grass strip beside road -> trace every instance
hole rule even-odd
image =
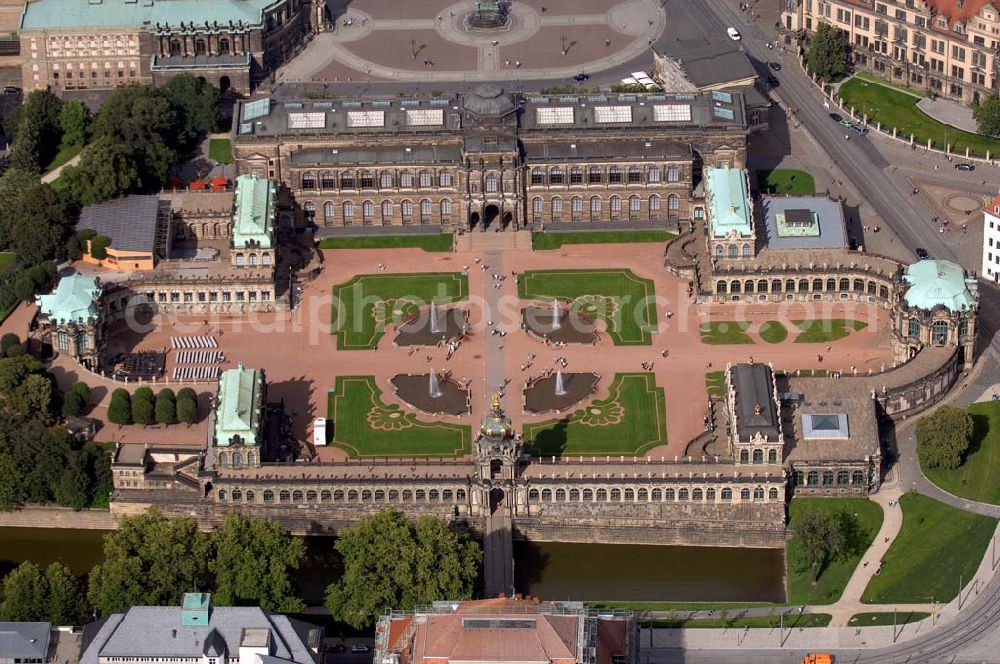
[[[723,397],[725,389],[725,375],[723,371],[713,371],[705,374],[705,380],[706,390],[709,396]]]
[[[772,615],[725,618],[657,619],[640,621],[640,627],[677,629],[702,628],[757,628],[776,629],[783,625],[785,629],[789,629],[813,627],[827,627],[833,618],[830,614],[812,613],[800,614],[796,611],[790,611],[785,616],[783,622],[779,613]]]
[[[948,602],[957,595],[959,582],[967,583],[974,575],[989,544],[997,524],[996,519],[964,511],[919,494],[907,493],[900,498],[898,509],[903,509],[903,524],[900,532],[883,558],[883,565],[879,575],[873,576],[862,596],[862,602],[874,604]]]
[[[908,94],[922,98],[930,96],[928,92],[920,89],[905,86],[890,82],[863,71],[859,71],[854,74],[853,78],[858,78],[869,83],[873,83]]]
[[[659,601],[603,601],[599,602],[585,602],[587,607],[599,609],[608,609],[631,610],[637,612],[662,612],[675,611],[680,612],[732,610],[740,610],[752,608],[765,608],[777,605],[764,602],[681,602]]]
[[[918,612],[897,612],[894,617],[894,612],[866,612],[855,614],[849,619],[848,625],[852,627],[867,627],[901,625],[919,621],[929,617],[930,613]]]
[[[451,252],[453,248],[453,235],[449,233],[433,234],[383,236],[345,237],[328,237],[319,241],[318,248],[323,249],[363,249],[386,248],[418,248],[428,252]]]
[[[1000,504],[1000,421],[1000,401],[990,401],[974,404],[968,409],[973,418],[974,426],[973,437],[963,463],[957,469],[931,468],[921,464],[925,476],[939,487],[952,494],[973,501]]]
[[[578,244],[646,243],[667,242],[677,235],[667,231],[651,230],[631,230],[627,231],[596,231],[536,232],[532,233],[532,249],[537,250],[551,250],[558,249],[565,245]]]
[[[80,145],[73,145],[71,146],[62,146],[49,164],[42,170],[44,175],[67,163],[79,154],[82,150],[84,146]]]

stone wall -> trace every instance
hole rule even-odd
[[[89,509],[77,511],[69,508],[46,506],[35,506],[29,505],[15,511],[5,512],[0,511],[0,527],[11,527],[34,528],[41,527],[55,529],[112,530],[117,529],[117,520],[111,511],[104,509]]]

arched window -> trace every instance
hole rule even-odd
[[[381,502],[385,501],[386,495],[384,490],[380,489],[376,489],[374,492],[374,500],[377,502]]]
[[[419,187],[432,187],[433,177],[431,171],[421,171],[419,174]]]
[[[757,291],[760,293],[768,293],[768,283],[766,279],[761,279],[757,281]]]
[[[588,488],[582,490],[582,498],[584,502],[593,502],[593,490]]]
[[[333,496],[334,502],[343,502],[345,499],[345,492],[342,490],[334,490]]]
[[[327,220],[333,219],[335,215],[335,204],[331,201],[326,201],[323,206],[324,214],[324,218]]]
[[[453,500],[454,495],[452,489],[446,489],[442,491],[442,500],[449,502]]]
[[[624,499],[627,503],[635,500],[635,495],[634,490],[630,488],[626,488],[624,491]]]
[[[700,489],[693,489],[692,492],[692,501],[703,501],[703,491]]]
[[[217,455],[217,463],[219,467],[228,467],[228,458],[227,454],[223,452]],[[242,255],[239,255],[237,264],[240,265],[241,261]]]
[[[668,212],[675,213],[679,210],[680,206],[680,197],[675,194],[670,194],[668,197]]]
[[[340,175],[340,184],[341,188],[354,188],[355,184],[354,173],[349,171],[343,171]]]
[[[363,217],[366,221],[373,219],[374,214],[374,205],[372,201],[367,200],[362,203]]]
[[[315,204],[311,201],[306,201],[303,205],[304,214],[305,218],[310,220],[315,217],[316,208]]]
[[[730,292],[734,294],[740,294],[742,287],[741,281],[735,280],[730,283]]]
[[[361,495],[361,501],[366,503],[372,501],[372,491],[365,489],[367,490],[362,490]]]
[[[637,195],[631,195],[629,198],[629,210],[633,215],[641,211],[641,198]]]
[[[745,449],[740,450],[740,463],[749,463],[749,451]]]
[[[908,336],[912,338],[918,338],[920,333],[920,324],[918,320],[914,318],[908,319]]]
[[[934,345],[941,346],[946,344],[948,340],[949,324],[947,321],[939,320],[933,323],[931,333],[931,343]]]
[[[864,472],[857,470],[854,471],[852,471],[851,478],[851,484],[857,486],[864,485]]]
[[[811,486],[815,485],[819,483],[819,476],[818,471],[808,471],[806,478],[806,485]]]
[[[549,184],[564,184],[564,174],[563,170],[559,167],[553,167],[549,172]]]
[[[413,205],[412,201],[408,200],[403,200],[401,203],[401,215],[405,218],[410,218],[413,214]]]
[[[399,500],[399,491],[397,490],[390,490],[388,493],[388,500],[394,502]]]
[[[485,191],[489,193],[498,192],[498,179],[496,175],[491,173],[486,176],[485,181]]]
[[[777,449],[769,449],[768,452],[768,464],[777,464]]]
[[[325,503],[326,502],[330,502],[332,498],[332,493],[328,490],[322,490],[320,493],[320,501]]]
[[[759,464],[763,463],[763,449],[753,449],[753,464]]]
[[[302,174],[302,189],[316,189],[316,176],[314,172],[310,171],[307,171]]]
[[[195,55],[206,55],[207,51],[206,41],[203,39],[195,39]]]
[[[729,244],[727,252],[729,258],[738,258],[738,247],[734,244]]]
[[[402,498],[403,502],[411,502],[413,499],[413,494],[412,490],[404,490],[402,493]]]
[[[254,503],[255,501],[255,495],[254,491],[250,490],[249,489],[246,493],[245,499],[247,503]]]
[[[555,496],[556,502],[566,502],[566,491],[563,489],[557,489]]]
[[[570,184],[581,184],[583,181],[583,172],[581,168],[575,166],[570,169]]]
[[[667,169],[667,182],[680,182],[680,168],[676,165],[670,165]]]
[[[344,219],[349,220],[353,218],[355,205],[350,201],[345,201],[342,206],[342,210]]]
[[[420,214],[422,219],[426,219],[430,218],[433,213],[433,206],[432,202],[428,199],[422,199],[420,203]]]
[[[727,285],[725,281],[720,280],[716,286],[717,294],[723,295],[727,293]],[[717,248],[721,250],[721,247],[717,247]]]
[[[291,495],[289,491],[285,490],[281,490],[279,493],[279,503],[286,503],[290,501]]]
[[[849,471],[844,470],[838,471],[837,476],[837,485],[847,485],[849,482]]]
[[[263,493],[263,502],[270,503],[274,501],[274,496],[273,491],[269,490],[265,490]]]
[[[669,502],[674,501],[675,497],[675,493],[674,489],[665,489],[664,499]]]
[[[595,166],[591,166],[588,171],[588,184],[600,184],[603,180],[603,172],[601,167]]]
[[[714,488],[710,488],[706,490],[706,501],[710,502],[714,502],[716,498],[716,492]]]
[[[684,502],[688,501],[689,497],[689,493],[688,489],[684,488],[678,491],[678,500]]]
[[[750,244],[744,244],[742,247],[742,258],[748,258],[752,257],[752,250]]]
[[[769,500],[777,500],[779,497],[779,492],[777,488],[771,488],[770,490],[769,488],[768,496]]]
[[[227,497],[227,494],[225,490],[219,490],[218,493],[218,500],[221,501],[225,501]]]
[[[544,184],[544,170],[539,167],[534,167],[531,172],[531,185],[540,185]]]
[[[640,502],[646,502],[649,500],[648,493],[647,489],[643,488],[638,490],[637,495],[637,500]]]
[[[403,171],[400,175],[400,188],[413,188],[414,182],[414,177],[412,173],[408,171]]]
[[[306,492],[306,501],[311,503],[317,501],[317,492],[314,490],[310,490]]]
[[[823,486],[832,486],[834,482],[834,475],[833,471],[824,471],[822,475],[822,482]]]
[[[774,293],[782,293],[782,281],[779,279],[773,279],[771,285],[771,291]]]
[[[761,487],[756,487],[754,490],[754,502],[762,502],[764,499],[764,489]]]
[[[746,280],[743,287],[745,293],[752,294],[754,291],[755,282],[752,280]]]
[[[383,220],[390,219],[393,215],[393,205],[392,201],[384,200],[381,204],[381,212]]]
[[[606,502],[608,497],[607,490],[602,488],[597,490],[596,495],[596,500],[599,502]]]
[[[531,488],[528,493],[528,497],[529,501],[538,501],[540,498],[540,494],[538,489]]]
[[[234,502],[238,502],[242,500],[242,491],[239,489],[234,489],[232,492],[232,499]]]
[[[847,278],[841,278],[839,281],[839,291],[848,291],[850,287],[850,280]]]
[[[541,197],[536,197],[532,199],[532,213],[537,216],[543,214],[543,201]]]
[[[611,197],[609,202],[610,206],[610,210],[612,215],[619,215],[621,212],[622,205],[620,196],[615,195]]]
[[[441,214],[444,219],[447,219],[452,213],[452,202],[448,199],[443,199],[440,203]]]
[[[830,278],[826,280],[826,290],[831,292],[836,290],[836,279]]]
[[[433,489],[428,491],[428,499],[431,501],[436,501],[440,500],[440,495],[439,490]]]
[[[740,493],[741,501],[749,501],[751,496],[751,491],[747,488],[743,488]]]
[[[616,502],[621,502],[621,490],[617,488],[613,488],[610,493],[610,497],[611,501]]]
[[[335,188],[336,184],[336,179],[333,173],[329,171],[324,171],[320,177],[321,188],[326,189],[330,189]]]
[[[601,198],[598,196],[592,196],[590,199],[590,211],[592,219],[599,219],[601,214],[602,204]]]
[[[662,490],[658,488],[654,488],[651,492],[651,498],[652,502],[662,502],[663,498]]]
[[[360,179],[360,184],[361,188],[374,188],[374,174],[370,171],[366,170],[361,172]]]
[[[551,489],[544,489],[541,493],[541,500],[544,502],[551,502],[552,498],[552,493]]]
[[[452,186],[453,182],[451,173],[446,171],[441,171],[439,178],[439,185],[442,187],[448,187]]]
[[[423,501],[426,500],[426,493],[423,489],[419,489],[415,491],[415,500],[419,501]]]
[[[721,492],[721,500],[726,501],[732,501],[732,488],[723,488]]]
[[[394,179],[392,173],[388,171],[382,171],[379,176],[379,184],[380,188],[392,188]]]
[[[561,197],[556,196],[551,199],[550,204],[550,209],[553,216],[561,215],[563,211],[563,201]]]
[[[580,491],[577,489],[571,489],[569,494],[570,502],[578,502],[580,499]]]
[[[642,183],[642,173],[641,169],[637,166],[628,166],[627,179],[628,183]]]
[[[349,490],[347,493],[347,502],[357,502],[359,497],[358,490]]]
[[[609,183],[618,184],[622,182],[622,172],[620,168],[616,166],[610,166],[608,173],[608,179]]]
[[[647,181],[650,183],[657,183],[661,181],[661,170],[659,166],[653,165],[648,168],[647,175]]]

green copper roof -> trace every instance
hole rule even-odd
[[[236,180],[236,200],[232,241],[234,248],[242,248],[251,242],[262,248],[271,248],[276,199],[276,187],[274,181],[241,174]]]
[[[237,367],[223,372],[219,380],[218,404],[215,414],[215,445],[222,447],[229,446],[234,436],[238,436],[244,445],[259,445],[260,421],[263,402],[264,378],[262,370],[246,369],[240,362]]]
[[[245,25],[260,26],[263,20],[262,11],[276,0],[212,0],[208,2],[200,0],[34,0],[27,2],[22,15],[21,29],[83,28],[92,27],[129,27],[146,25],[147,29],[154,29],[157,23],[178,26],[180,22],[201,24],[218,22],[221,26],[242,21]]]
[[[77,272],[60,280],[53,294],[36,296],[36,301],[42,314],[47,315],[51,320],[84,321],[97,317],[98,309],[94,299],[101,295],[101,289],[97,284],[94,278],[87,277]]]
[[[750,237],[753,233],[750,194],[746,172],[740,169],[730,168],[707,168],[706,173],[706,189],[709,201],[709,210],[712,236],[716,238],[728,237],[734,232],[740,237]]]
[[[907,305],[926,310],[930,310],[939,305],[946,307],[950,311],[955,312],[969,309],[974,305],[977,286],[975,279],[966,276],[962,267],[950,261],[936,260],[923,260],[908,266],[903,278],[910,286],[903,297]]]
[[[182,626],[200,626],[207,625],[209,621],[210,601],[211,594],[207,593],[185,593],[182,600],[181,615],[181,622]]]

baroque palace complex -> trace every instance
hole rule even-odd
[[[530,456],[498,397],[481,420],[468,456],[446,459],[377,459],[289,462],[283,451],[282,409],[302,406],[272,402],[266,372],[243,356],[234,368],[213,373],[212,411],[203,448],[120,444],[113,461],[114,513],[130,513],[155,502],[168,512],[196,515],[204,523],[215,523],[233,506],[271,514],[297,532],[333,532],[382,507],[436,514],[479,536],[551,540],[778,547],[785,541],[785,504],[792,494],[865,495],[882,481],[885,423],[935,404],[975,358],[979,299],[975,279],[951,262],[924,260],[908,266],[853,245],[840,203],[825,196],[769,197],[753,193],[745,166],[749,119],[740,92],[566,96],[514,94],[485,86],[454,96],[239,102],[232,130],[238,173],[235,191],[164,194],[103,203],[83,211],[80,224],[111,240],[104,257],[86,252],[87,269],[62,279],[53,294],[39,297],[39,331],[56,352],[68,354],[95,371],[129,380],[146,380],[143,362],[125,363],[109,342],[119,321],[158,313],[247,315],[257,312],[285,315],[293,305],[279,276],[295,269],[289,238],[308,226],[320,236],[426,232],[485,238],[583,228],[669,229],[678,232],[654,268],[687,282],[695,307],[726,303],[858,303],[883,312],[890,324],[891,363],[861,372],[799,375],[751,361],[722,366],[721,397],[708,404],[705,432],[687,443],[685,456]],[[511,588],[511,562],[490,588]],[[487,568],[504,549],[486,546]]]
[[[999,73],[1000,4],[993,0],[782,0],[781,27],[789,32],[803,34],[815,31],[822,22],[844,31],[852,48],[852,58],[855,66],[897,83],[922,89],[967,103],[978,103],[996,94]]]

